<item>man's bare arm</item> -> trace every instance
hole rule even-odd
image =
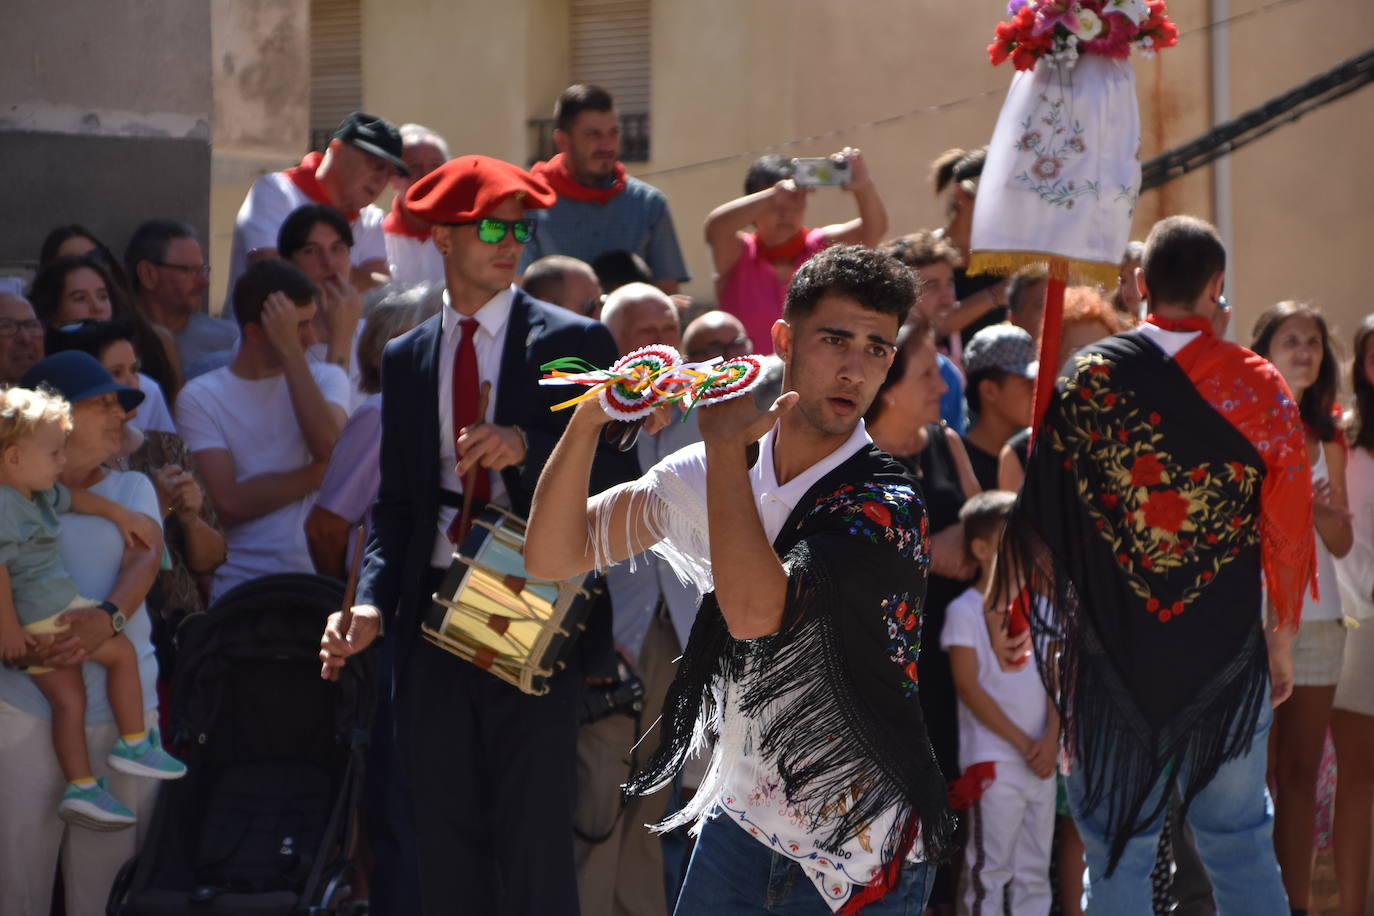
[[[296,304],[279,291],[268,295],[263,307],[262,324],[265,333],[281,361],[294,413],[309,451],[317,462],[327,462],[347,419],[343,409],[325,399],[314,377],[297,333],[298,311]]]
[[[657,542],[645,519],[645,501],[631,499],[631,485],[618,486],[589,499],[591,468],[601,430],[608,419],[595,398],[579,405],[541,473],[534,493],[525,546],[525,566],[531,576],[552,580],[566,579],[594,569],[597,559],[592,533],[602,519],[610,536],[610,557],[602,557],[603,562],[619,562]]]
[[[708,512],[711,562],[716,598],[731,635],[738,639],[756,638],[776,632],[781,624],[786,598],[788,577],[763,527],[748,476],[747,449],[796,404],[796,393],[783,394],[767,413],[758,411],[751,398],[741,398],[704,408],[698,422],[706,447]]]
[[[259,518],[296,501],[319,488],[326,467],[322,461],[292,471],[262,475],[238,482],[233,458],[226,449],[209,449],[192,453],[196,468],[222,524],[228,527]]]

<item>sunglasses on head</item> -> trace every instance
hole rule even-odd
[[[535,222],[531,219],[505,220],[490,218],[483,219],[459,222],[448,224],[455,226],[477,225],[477,239],[488,244],[498,244],[504,240],[509,230],[517,243],[527,244],[535,236]]]

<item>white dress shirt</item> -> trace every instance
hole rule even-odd
[[[461,338],[460,322],[465,318],[452,305],[446,289],[443,300],[438,379],[440,487],[457,494],[463,492],[462,480],[456,472],[457,452],[452,413],[452,379],[457,347]],[[477,357],[479,382],[489,382],[491,386],[483,422],[494,416],[506,327],[515,293],[513,285],[494,296],[472,316],[480,323],[473,342]],[[436,538],[431,558],[432,567],[446,569],[451,565],[453,546],[447,536],[447,531],[459,509],[441,505],[438,513]],[[510,505],[500,473],[490,472],[491,502],[502,507]]]

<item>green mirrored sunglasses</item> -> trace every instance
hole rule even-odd
[[[484,243],[497,244],[504,240],[508,231],[512,233],[515,241],[521,244],[527,244],[535,235],[535,222],[531,219],[505,220],[490,218],[452,223],[448,224],[458,226],[477,225],[477,238]]]

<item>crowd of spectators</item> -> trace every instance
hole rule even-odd
[[[377,498],[386,344],[438,315],[447,302],[445,260],[427,223],[408,208],[404,191],[450,159],[450,147],[434,130],[354,112],[322,150],[256,181],[235,218],[227,300],[206,311],[209,268],[201,238],[174,214],[150,214],[127,241],[122,259],[82,225],[57,226],[45,238],[27,294],[0,293],[0,386],[22,386],[63,350],[89,353],[117,388],[143,392],[136,410],[74,396],[64,481],[157,519],[167,550],[123,542],[103,519],[78,513],[62,516],[61,551],[83,592],[118,604],[141,664],[149,723],[167,711],[152,685],[169,683],[175,626],[243,582],[278,572],[313,572],[346,579],[352,542]],[[574,85],[557,100],[557,155],[532,170],[558,194],[553,206],[528,212],[534,227],[519,256],[520,286],[532,297],[605,324],[621,355],[648,344],[675,345],[691,360],[767,353],[791,275],[813,254],[836,243],[872,246],[907,265],[920,290],[888,377],[866,416],[868,434],[918,479],[929,524],[931,566],[919,692],[936,757],[952,782],[974,758],[1016,761],[1020,786],[999,843],[941,869],[930,907],[951,914],[960,900],[1007,898],[1013,913],[1081,912],[1083,848],[1054,788],[1058,717],[1037,679],[995,677],[969,589],[985,585],[999,525],[1025,475],[1047,273],[1033,266],[1005,279],[964,272],[984,150],[952,150],[933,163],[933,184],[948,217],[943,227],[893,226],[860,150],[836,152],[851,176],[840,192],[800,186],[790,159],[765,155],[743,175],[743,194],[713,209],[700,231],[715,271],[712,308],[679,293],[688,276],[669,202],[658,189],[625,173],[615,102],[603,89]],[[1374,318],[1350,338],[1327,324],[1318,305],[1283,301],[1234,335],[1276,366],[1300,405],[1312,469],[1321,594],[1303,608],[1293,696],[1276,711],[1271,756],[1275,846],[1294,913],[1307,907],[1323,776],[1336,761],[1334,848],[1343,915],[1365,912],[1374,790],[1374,626],[1351,625],[1374,615]],[[660,795],[620,803],[634,745],[656,716],[693,623],[698,596],[651,556],[608,574],[620,677],[643,681],[644,715],[607,717],[582,726],[578,744],[576,853],[582,913],[667,916],[691,840],[642,829],[688,798],[703,774],[690,772]],[[56,762],[42,752],[48,708],[21,671],[2,670],[0,683],[0,912],[46,913],[60,859],[68,914],[98,913],[117,869],[136,849],[156,786],[103,770],[139,822],[137,829],[105,834],[62,825],[56,811],[63,784]],[[1136,282],[1142,247],[1131,243],[1115,288],[1069,287],[1056,366],[1066,366],[1080,348],[1140,323],[1148,307]],[[1186,873],[1186,830],[1167,831],[1158,906],[1206,897],[1206,876]],[[639,472],[699,437],[692,416],[636,443],[629,453]],[[98,762],[118,736],[87,662],[87,739]],[[853,196],[854,218],[822,227],[807,224],[807,198],[826,192]],[[57,637],[34,649],[44,664],[72,664],[74,637]],[[102,640],[103,611],[72,619],[86,646]],[[373,911],[409,913],[373,883]],[[782,370],[770,360],[775,395]]]

